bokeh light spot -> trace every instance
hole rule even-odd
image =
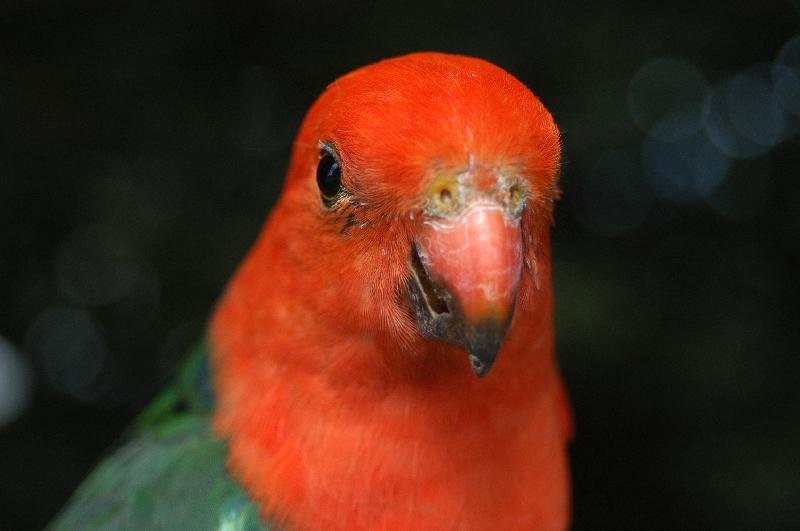
[[[646,179],[659,198],[679,203],[688,203],[708,196],[716,190],[724,180],[729,168],[729,159],[713,145],[701,131],[682,137],[659,132],[665,129],[672,130],[677,120],[669,115],[650,129],[654,132],[646,138],[643,147],[643,162]],[[677,138],[674,140],[664,140],[667,138]]]
[[[94,402],[108,389],[101,376],[108,353],[105,340],[100,329],[86,310],[61,306],[55,306],[46,309],[38,315],[26,332],[25,343],[26,350],[34,355],[51,385],[57,390],[86,402]]]
[[[703,125],[708,136],[717,147],[730,157],[743,159],[756,157],[764,153],[791,134],[785,114],[769,80],[769,68],[765,65],[758,65],[720,83],[712,92],[706,101],[703,110]]]
[[[800,34],[787,41],[779,52],[775,61],[772,66],[772,77],[776,95],[785,109],[800,117]]]
[[[772,147],[781,140],[786,126],[786,122],[782,106],[773,93],[772,86],[767,77],[767,72],[765,68],[757,68],[743,72],[731,79],[727,95],[728,110],[731,122],[740,134],[756,143]]]
[[[675,134],[682,131],[686,134],[690,134],[700,127],[700,112],[701,106],[709,90],[709,84],[698,68],[684,59],[669,57],[662,57],[647,62],[634,74],[628,87],[627,94],[628,109],[634,121],[642,130],[651,134]],[[663,127],[656,133],[650,133],[652,126],[668,115],[680,122],[679,127]],[[665,140],[675,140],[673,136]]]
[[[71,233],[60,246],[57,253],[55,266],[57,286],[62,293],[75,302],[91,305],[102,305],[112,303],[127,295],[135,284],[141,268],[141,260],[124,236],[108,226],[97,225],[80,228]]]
[[[145,180],[132,175],[135,169],[119,160],[110,160],[99,175],[88,181],[85,186],[85,196],[82,200],[88,217],[99,220],[123,233],[139,245],[149,244],[158,237],[159,233],[167,228],[171,219],[166,213],[175,215],[177,209],[173,206],[162,208],[157,202],[170,200],[162,193],[148,192]],[[154,200],[150,195],[158,196]]]
[[[31,392],[30,383],[30,370],[26,361],[14,347],[0,336],[0,428],[17,418],[24,410],[29,400]]]

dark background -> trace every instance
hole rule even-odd
[[[230,6],[203,2],[145,3],[6,0],[0,4],[0,528],[38,528],[50,519],[82,478],[162,385],[203,326],[229,275],[253,241],[280,188],[293,137],[304,112],[329,81],[352,69],[385,57],[424,49],[479,55],[509,70],[534,90],[553,113],[564,135],[563,195],[554,227],[558,352],[574,404],[577,433],[572,449],[575,529],[780,529],[800,526],[800,360],[798,356],[800,229],[800,134],[800,38],[800,5],[789,2],[712,2],[699,6],[611,1],[502,4],[405,2],[263,2]]]

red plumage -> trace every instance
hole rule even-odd
[[[524,85],[501,69],[479,59],[434,53],[420,53],[383,61],[355,71],[332,83],[308,112],[296,141],[283,193],[255,245],[233,279],[212,321],[211,340],[218,403],[214,428],[230,445],[229,467],[273,523],[293,529],[563,529],[568,525],[569,487],[566,445],[571,430],[569,408],[554,358],[549,232],[559,164],[559,133],[548,111]],[[415,326],[407,295],[410,250],[425,221],[424,198],[431,181],[440,175],[473,174],[476,188],[497,173],[524,178],[526,201],[521,221],[524,260],[513,317],[492,374],[481,380],[472,375],[463,348],[427,337]],[[341,157],[343,184],[351,193],[342,209],[328,209],[321,203],[315,177],[322,141],[336,146]]]

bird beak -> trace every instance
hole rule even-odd
[[[500,349],[512,318],[521,275],[522,245],[519,216],[511,215],[503,205],[488,199],[466,206],[457,216],[428,218],[424,222],[412,252],[411,267],[413,273],[412,298],[416,303],[417,323],[428,335],[461,345],[466,349],[473,372],[479,377],[485,376],[491,368]]]

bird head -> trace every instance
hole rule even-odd
[[[479,59],[435,53],[420,53],[383,61],[357,70],[332,83],[312,107],[304,121],[295,144],[284,191],[273,218],[271,237],[294,272],[298,296],[303,298],[304,309],[341,333],[349,331],[397,346],[396,351],[417,351],[431,345],[445,345],[465,353],[474,374],[482,378],[491,368],[519,306],[535,296],[537,261],[549,260],[547,237],[555,195],[560,151],[558,130],[546,108],[520,81],[498,67]]]

